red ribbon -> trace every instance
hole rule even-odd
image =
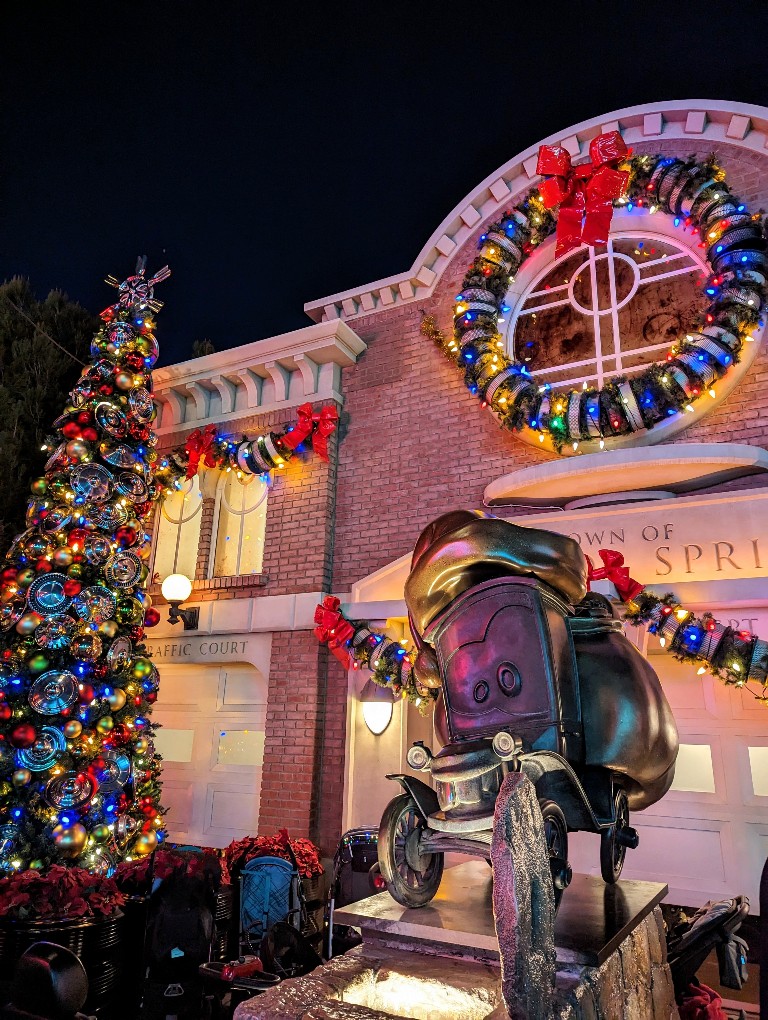
[[[204,428],[193,431],[188,437],[185,443],[185,452],[189,458],[186,474],[187,479],[193,478],[198,470],[200,462],[209,467],[216,467],[219,462],[214,446],[216,434],[216,427],[213,423]]]
[[[629,602],[644,590],[644,586],[630,577],[629,570],[624,564],[624,558],[621,553],[613,550],[600,549],[598,554],[603,562],[603,567],[595,569],[591,560],[587,555],[588,571],[587,587],[590,591],[590,581],[606,579],[613,583],[620,598],[625,602]]]
[[[340,611],[340,600],[333,596],[326,596],[321,604],[317,605],[314,616],[314,620],[317,625],[314,630],[315,635],[320,642],[327,645],[336,658],[340,661],[345,668],[349,670],[351,663],[351,655],[345,644],[354,636],[355,631],[353,626],[345,619]]]
[[[556,257],[584,243],[591,245],[605,243],[608,238],[613,211],[613,201],[625,193],[629,178],[629,171],[618,171],[618,165],[631,153],[618,131],[598,135],[590,144],[590,161],[573,167],[569,152],[561,146],[542,145],[539,150],[537,172],[542,175],[552,175],[540,185],[540,196],[547,209],[560,205],[556,234]]]
[[[281,442],[290,449],[294,450],[311,435],[313,451],[324,460],[328,462],[327,442],[329,437],[335,429],[338,421],[338,413],[334,405],[326,405],[319,412],[313,413],[311,403],[305,403],[297,409],[298,421],[293,430],[282,437]]]

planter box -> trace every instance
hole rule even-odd
[[[47,941],[71,950],[83,963],[89,982],[89,991],[86,1008],[97,1008],[109,1000],[118,987],[122,973],[123,955],[126,949],[122,944],[124,914],[118,913],[109,917],[55,920],[27,921],[0,919],[0,983],[10,985],[18,958],[33,944],[40,941]]]

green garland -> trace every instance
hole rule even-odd
[[[631,173],[626,196],[613,203],[618,206],[660,209],[674,217],[676,224],[700,236],[712,272],[702,288],[708,306],[670,351],[665,363],[654,363],[636,375],[616,377],[602,387],[553,393],[549,384],[539,386],[525,364],[506,357],[498,327],[510,282],[531,253],[556,230],[556,217],[545,208],[535,187],[520,203],[487,228],[479,240],[480,253],[468,269],[454,307],[454,334],[448,338],[428,315],[422,320],[422,329],[463,371],[468,390],[494,411],[503,428],[514,431],[529,430],[560,453],[568,443],[576,450],[582,442],[603,448],[610,439],[649,429],[670,418],[693,410],[693,403],[706,393],[715,396],[714,383],[724,377],[738,358],[742,345],[762,323],[760,313],[766,299],[766,258],[759,214],[751,214],[727,186],[725,175],[712,158],[702,162],[657,156],[633,156],[623,166]]]

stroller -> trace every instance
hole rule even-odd
[[[325,914],[323,952],[327,960],[336,955],[340,955],[360,944],[362,940],[356,929],[346,925],[334,925],[334,910],[382,891],[386,888],[378,860],[378,834],[376,826],[351,829],[342,836],[334,855],[332,880],[329,888]]]
[[[195,1020],[201,1015],[203,988],[198,967],[211,959],[215,925],[216,900],[221,878],[221,868],[215,860],[207,862],[202,872],[194,876],[176,873],[161,882],[154,890],[150,902],[147,935],[147,978],[141,1015],[143,1020],[165,1020],[168,1016],[182,1020]]]
[[[667,938],[668,960],[673,979],[676,999],[682,997],[694,981],[696,973],[714,947],[716,951],[720,974],[720,984],[727,988],[739,990],[747,978],[747,944],[736,933],[749,912],[749,900],[741,895],[734,898],[706,903],[690,917],[685,917],[672,927]]]

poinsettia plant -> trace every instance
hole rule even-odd
[[[230,873],[234,874],[238,872],[253,858],[267,856],[275,856],[291,861],[291,850],[296,860],[300,876],[304,878],[310,878],[323,873],[319,848],[307,838],[290,838],[287,829],[282,828],[275,835],[248,837],[234,841],[225,849],[224,854]]]
[[[23,921],[56,920],[113,916],[126,901],[113,879],[91,873],[84,869],[53,864],[45,873],[35,870],[17,872],[0,879],[0,918]]]
[[[215,848],[201,848],[201,852],[185,852],[162,848],[155,851],[153,863],[150,856],[123,861],[118,864],[115,874],[115,880],[119,889],[127,895],[138,895],[147,893],[148,882],[151,866],[153,879],[162,881],[176,874],[191,876],[203,874],[212,858],[221,869],[221,884],[230,884],[229,870],[221,851]]]

